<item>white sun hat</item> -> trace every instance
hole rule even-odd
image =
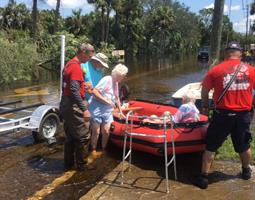
[[[109,68],[108,63],[107,65],[108,59],[108,57],[104,54],[102,53],[98,53],[92,57],[91,60],[95,60],[101,63],[105,68]]]

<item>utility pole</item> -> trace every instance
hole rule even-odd
[[[245,43],[245,50],[248,50],[248,30],[249,22],[248,24],[249,20],[249,6],[247,3],[247,7],[246,10],[247,8],[246,13],[246,28]]]
[[[223,21],[224,4],[224,0],[215,0],[214,5],[213,19],[213,23],[210,41],[210,61],[211,65],[213,65],[219,61],[220,52],[221,46],[221,40]]]

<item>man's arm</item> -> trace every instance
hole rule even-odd
[[[88,109],[87,108],[87,106],[86,108],[83,102],[84,101],[81,96],[80,93],[80,82],[76,80],[72,80],[70,81],[70,85],[71,97],[72,99],[83,112]]]
[[[204,114],[208,114],[209,102],[209,92],[210,90],[204,87],[203,86],[201,92],[202,108],[202,113]]]
[[[79,92],[80,86],[80,82],[76,80],[72,80],[70,81],[70,85],[71,97],[72,99],[83,112],[83,117],[85,122],[88,122],[90,119],[90,112],[88,110],[88,106],[87,108],[88,103],[84,101],[80,95],[80,90]]]

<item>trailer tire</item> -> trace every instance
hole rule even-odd
[[[39,133],[36,131],[32,131],[32,134],[35,145],[36,144],[43,142],[44,142],[44,139],[40,137]]]
[[[32,133],[34,140],[35,143],[39,143],[45,141],[47,142],[50,141],[55,137],[59,127],[60,121],[59,117],[56,113],[50,112],[51,113],[47,113],[43,118],[39,127],[39,132],[37,132],[33,131]]]

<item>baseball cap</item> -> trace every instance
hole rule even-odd
[[[229,42],[225,50],[230,50],[232,49],[235,50],[233,49],[241,51],[242,49],[239,42],[235,41],[230,41],[232,42]]]

